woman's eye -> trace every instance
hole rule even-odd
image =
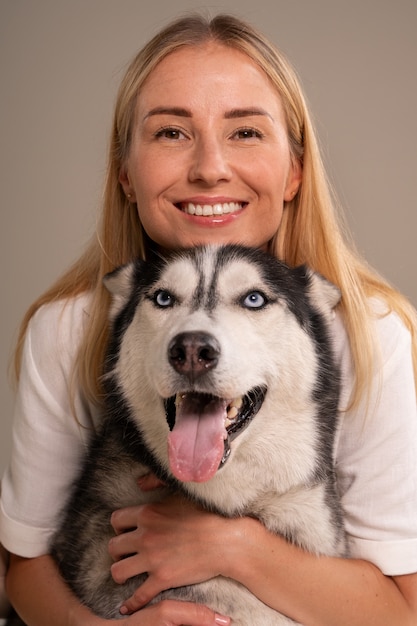
[[[242,304],[245,308],[256,309],[260,309],[264,307],[268,303],[266,296],[262,293],[258,291],[253,291],[245,295],[242,299]]]
[[[155,137],[158,138],[170,140],[175,140],[184,139],[185,137],[184,133],[180,130],[175,128],[169,127],[159,129],[155,134]]]
[[[248,140],[253,139],[261,139],[263,136],[263,132],[262,134],[259,130],[252,128],[240,128],[242,129],[237,129],[234,134],[234,137],[238,139]]]
[[[165,290],[159,290],[153,295],[153,300],[154,304],[161,308],[165,308],[172,307],[175,302],[175,298],[169,291]]]

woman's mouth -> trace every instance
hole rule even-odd
[[[231,202],[208,204],[201,204],[189,202],[177,203],[176,205],[180,210],[189,215],[204,216],[219,216],[237,212],[243,209],[247,203],[241,202]]]

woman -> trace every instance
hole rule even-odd
[[[13,457],[2,484],[2,542],[11,554],[7,585],[9,596],[28,625],[101,624],[106,621],[91,615],[67,590],[47,552],[47,544],[91,427],[100,419],[100,378],[106,341],[108,296],[102,285],[102,275],[138,255],[145,257],[151,248],[163,251],[201,243],[237,242],[264,248],[292,265],[307,263],[341,288],[342,300],[333,331],[343,368],[343,420],[336,453],[336,468],[353,553],[350,560],[313,557],[268,532],[254,519],[225,520],[175,499],[167,503],[115,512],[112,521],[116,535],[108,547],[115,561],[111,572],[118,583],[145,570],[150,576],[123,608],[121,624],[229,624],[228,618],[196,605],[167,601],[132,614],[163,589],[204,580],[220,574],[241,582],[264,602],[306,626],[383,625],[409,626],[417,621],[417,421],[413,358],[417,366],[416,317],[413,308],[361,261],[342,235],[305,102],[294,73],[279,53],[250,26],[226,15],[208,22],[199,16],[179,20],[157,35],[134,59],[120,88],[115,114],[101,230],[81,259],[29,311],[24,322],[16,362],[20,377]],[[140,488],[158,488],[151,475]]]

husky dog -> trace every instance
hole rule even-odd
[[[93,438],[87,460],[76,483],[51,550],[67,582],[82,601],[103,618],[119,618],[119,608],[144,578],[138,575],[121,585],[112,582],[107,545],[113,533],[109,519],[115,509],[145,502],[156,495],[139,491],[136,479],[150,471],[164,481],[168,492],[175,490],[224,517],[251,516],[258,518],[267,528],[308,551],[323,555],[348,556],[342,514],[336,491],[333,461],[333,443],[337,424],[339,389],[338,367],[332,352],[328,326],[340,297],[338,289],[305,267],[292,269],[261,251],[234,246],[192,248],[175,254],[168,260],[136,261],[109,274],[104,281],[112,296],[110,339],[106,373],[107,412],[100,432]],[[155,599],[174,598],[202,603],[232,618],[233,626],[285,626],[295,622],[263,604],[241,585],[229,579],[218,577],[207,582],[164,592]]]

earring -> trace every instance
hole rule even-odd
[[[126,195],[129,200],[132,198],[132,194],[128,193]]]

